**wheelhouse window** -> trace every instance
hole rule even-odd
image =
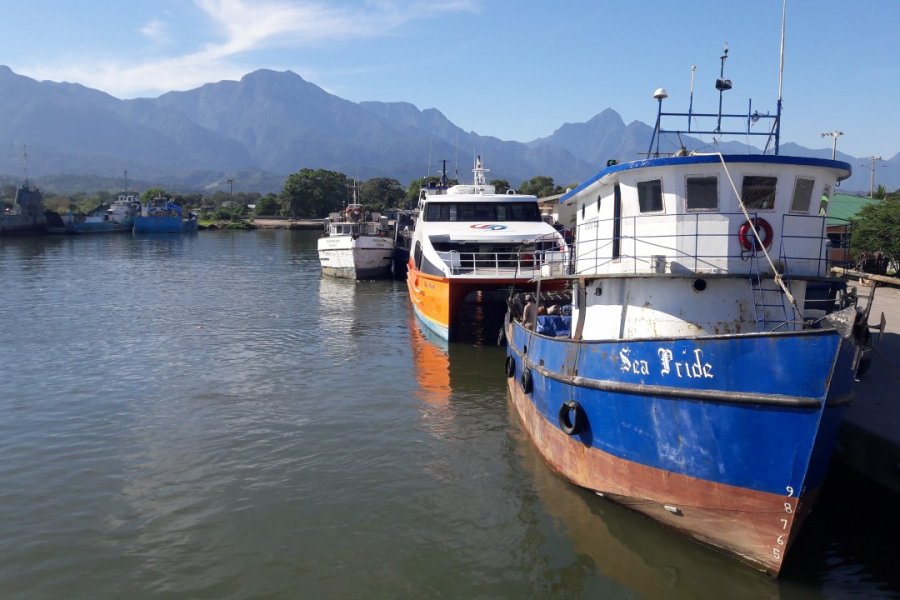
[[[641,213],[650,212],[660,212],[663,210],[661,186],[661,179],[646,181],[637,183],[639,207]]]
[[[716,176],[695,176],[686,178],[686,199],[685,206],[686,210],[714,210],[718,209],[718,180]]]
[[[521,222],[542,221],[541,215],[537,203],[533,202],[431,202],[425,206],[425,220],[435,222],[466,222],[489,221],[514,221]]]
[[[766,176],[743,176],[741,196],[745,207],[749,210],[774,210],[777,178]]]
[[[812,195],[814,180],[806,178],[798,178],[795,183],[791,205],[791,211],[794,212],[808,213],[810,207]]]

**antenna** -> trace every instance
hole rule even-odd
[[[780,56],[777,107],[777,112],[775,124],[775,147],[774,151],[775,155],[779,155],[780,135],[780,119],[782,112],[782,96],[783,82],[784,60],[785,38],[786,10],[786,4],[787,0],[783,0],[782,22],[781,31]]]
[[[688,117],[688,131],[691,127],[692,112],[694,92],[695,74],[697,69],[696,65],[692,65],[691,68],[690,98],[689,104]]]
[[[23,161],[24,183],[27,188],[29,185],[28,177],[27,158],[27,146],[23,144]]]
[[[722,55],[720,58],[721,63],[720,70],[720,76],[716,81],[715,87],[719,92],[719,102],[717,126],[715,132],[721,132],[723,92],[730,90],[733,88],[731,80],[724,78],[724,68],[728,55],[729,50],[727,41],[726,43],[725,41]]]

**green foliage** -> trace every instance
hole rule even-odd
[[[535,176],[520,185],[517,190],[518,193],[535,195],[539,198],[550,196],[563,193],[565,190],[560,186],[555,185],[552,177],[544,176]]]
[[[367,210],[383,212],[388,208],[397,207],[405,196],[405,191],[398,180],[389,178],[375,178],[365,181],[359,188],[359,195],[358,200]]]
[[[282,205],[278,197],[274,194],[269,193],[256,201],[255,215],[260,216],[266,215],[269,216],[275,216],[280,214]]]
[[[411,209],[417,206],[420,192],[423,187],[437,187],[440,182],[440,177],[436,176],[430,176],[417,180],[413,180],[408,187],[405,198],[405,208]],[[455,179],[449,179],[447,185],[449,187],[460,183]]]
[[[218,221],[237,222],[243,221],[246,210],[246,205],[231,204],[233,205],[221,206],[213,210],[213,218]]]
[[[198,192],[197,193],[183,194],[175,196],[173,200],[177,203],[186,208],[200,208],[203,203],[204,195]]]
[[[422,188],[422,180],[417,179],[410,182],[405,195],[402,208],[409,209],[415,208],[417,205],[420,192]]]
[[[163,188],[157,187],[146,189],[141,195],[141,201],[144,205],[148,203],[155,198],[159,196],[167,197],[167,192]]]
[[[511,188],[510,184],[507,180],[495,179],[488,182],[495,187],[495,192],[499,194],[506,194]]]
[[[341,210],[346,199],[348,180],[344,174],[322,169],[303,169],[288,176],[281,194],[282,205],[287,213],[294,219],[311,218],[324,218],[331,212],[335,212]]]
[[[894,199],[887,199],[864,207],[853,221],[852,240],[852,250],[857,254],[864,252],[871,253],[881,252],[888,256],[892,261],[900,260],[900,202],[896,193],[889,195]]]

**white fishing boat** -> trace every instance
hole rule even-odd
[[[389,230],[388,219],[378,213],[367,212],[361,204],[355,202],[347,205],[344,211],[325,220],[323,234],[317,242],[318,254],[323,274],[330,276],[353,279],[369,279],[389,276],[391,272],[394,247],[394,243]]]

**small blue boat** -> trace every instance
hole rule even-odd
[[[186,219],[183,213],[183,208],[178,204],[163,196],[158,196],[142,207],[141,213],[134,218],[133,232],[138,233],[180,233],[197,231],[198,225],[196,214],[191,212]]]

